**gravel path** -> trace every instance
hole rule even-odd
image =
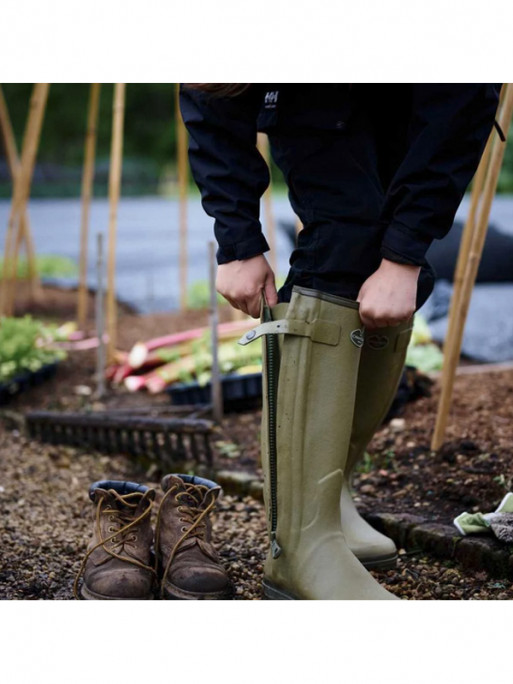
[[[66,447],[47,446],[27,441],[16,432],[0,427],[0,460],[2,467],[0,478],[0,513],[4,522],[1,533],[0,582],[0,599],[71,599],[74,577],[85,549],[89,535],[92,507],[86,494],[90,482],[105,476],[117,479],[145,480],[145,476],[127,458],[96,455]],[[224,496],[220,502],[215,524],[216,536],[222,558],[228,568],[235,587],[235,599],[248,600],[261,599],[261,575],[266,546],[265,515],[262,505],[249,497],[243,498]],[[484,573],[464,573],[451,563],[433,562],[424,557],[402,554],[397,571],[382,574],[379,578],[394,594],[406,599],[513,599],[513,590],[507,581],[492,580]]]

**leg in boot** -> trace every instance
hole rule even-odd
[[[137,483],[118,481],[100,481],[91,485],[89,492],[91,499],[95,505],[93,536],[75,581],[74,588],[75,597],[79,599],[78,582],[83,573],[84,578],[80,593],[83,599],[108,599],[113,600],[134,599],[151,599],[155,573],[150,563],[151,546],[153,541],[150,517],[155,491]]]
[[[403,369],[407,349],[411,335],[411,321],[400,325],[367,332],[361,354],[358,376],[355,406],[350,442],[341,497],[341,516],[343,530],[348,544],[353,552],[366,567],[383,569],[394,567],[398,552],[393,541],[370,526],[359,514],[353,501],[350,490],[352,476],[355,467],[362,457],[368,444],[384,419],[394,399]]]
[[[264,323],[243,338],[242,343],[267,335],[265,378],[267,413],[264,423],[267,427],[263,440],[263,466],[266,473],[266,504],[268,508],[271,545],[264,572],[264,592],[270,598],[321,599],[387,599],[394,598],[373,579],[350,550],[343,535],[340,518],[340,498],[344,465],[340,463],[340,444],[348,447],[353,414],[360,349],[363,339],[357,303],[311,290],[295,287],[284,319]],[[276,335],[284,334],[278,367]]]
[[[155,544],[157,560],[161,577],[160,598],[192,600],[227,598],[231,592],[230,580],[220,562],[216,551],[212,543],[212,524],[210,516],[221,490],[215,482],[195,476],[171,474],[164,476],[161,484],[164,494],[158,512]]]

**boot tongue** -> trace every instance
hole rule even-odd
[[[209,488],[203,485],[188,483],[176,476],[170,476],[166,483],[166,490],[170,489],[172,486],[176,485],[175,496],[180,494],[180,500],[187,505],[197,507],[202,504],[209,489]]]
[[[208,491],[207,487],[199,485],[190,485],[184,484],[177,490],[177,494],[180,494],[180,500],[187,505],[197,507],[201,506],[205,498],[205,496]]]

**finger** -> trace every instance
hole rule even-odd
[[[364,310],[360,310],[359,314],[363,325],[367,328],[372,329],[376,327],[375,325],[374,318],[372,314],[368,313]]]
[[[261,296],[262,295],[258,294],[254,296],[245,300],[245,306],[246,304],[248,314],[254,318],[260,318],[261,300]]]
[[[275,306],[278,302],[278,297],[277,290],[275,285],[274,276],[265,283],[264,291],[266,300],[269,306]]]
[[[373,320],[373,327],[376,329],[381,328],[385,328],[390,326],[390,324],[388,320],[384,318],[378,317],[374,319]]]

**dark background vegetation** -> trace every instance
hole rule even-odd
[[[128,84],[126,91],[123,180],[123,195],[172,193],[176,186],[176,149],[175,84]],[[80,192],[81,172],[89,91],[89,84],[57,84],[51,85],[32,192],[33,197],[51,196],[56,197],[78,196]],[[107,194],[112,110],[113,84],[103,84],[101,94],[95,182],[95,196],[103,196]],[[18,144],[20,150],[32,84],[2,84]],[[499,187],[499,192],[513,192],[513,145],[509,145]],[[0,147],[0,197],[11,197],[11,184],[3,151]],[[283,181],[277,169],[273,168],[274,187],[282,187]]]

